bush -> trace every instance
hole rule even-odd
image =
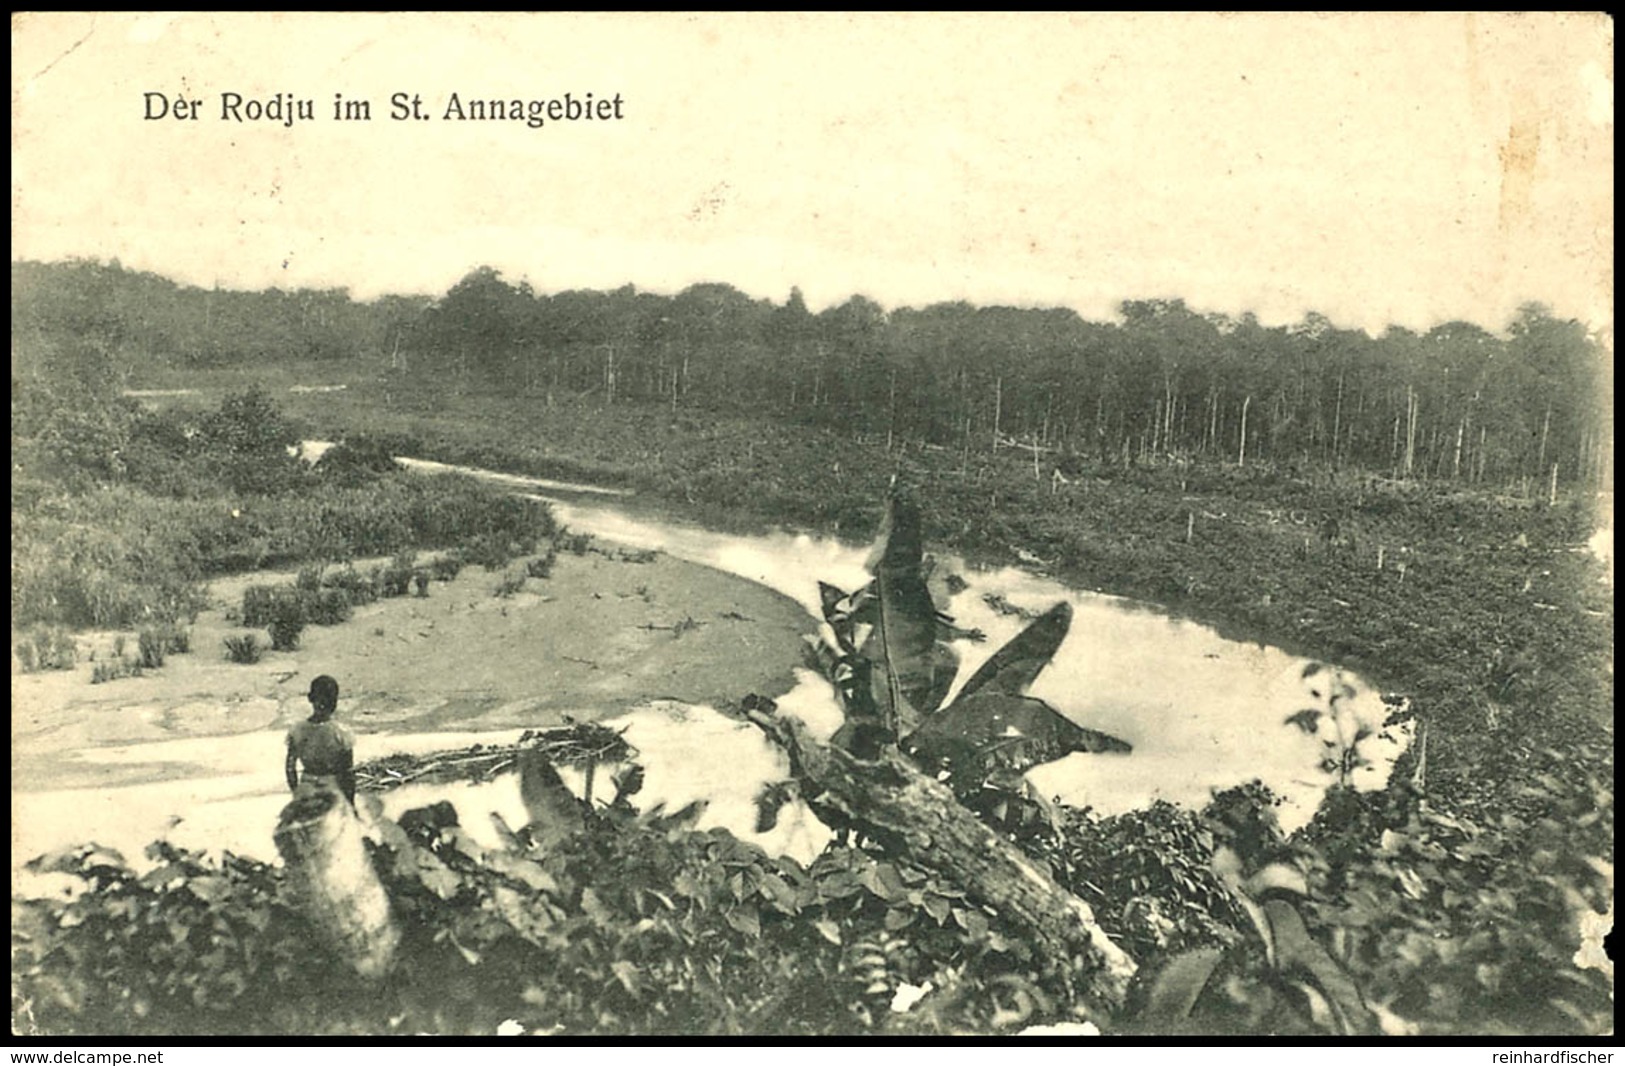
[[[377,586],[371,576],[363,575],[352,566],[347,566],[342,569],[328,574],[324,579],[324,585],[328,588],[344,592],[352,606],[360,606],[376,602],[379,597]]]
[[[144,668],[161,668],[164,664],[167,650],[162,636],[152,629],[148,628],[140,631],[138,639],[140,665]]]
[[[299,647],[299,639],[304,627],[304,621],[294,618],[279,618],[273,620],[267,628],[271,639],[271,649],[278,651],[294,651]]]
[[[163,666],[167,654],[183,654],[190,651],[190,632],[172,623],[155,626],[144,627],[138,632],[139,662],[142,668],[157,668]]]
[[[260,662],[264,649],[254,634],[239,635],[224,638],[224,644],[227,659],[232,662],[242,664],[251,664]]]
[[[460,553],[453,551],[445,554],[433,560],[430,565],[430,571],[435,580],[446,581],[454,580],[464,565],[464,561]]]
[[[560,529],[553,539],[554,551],[563,550],[578,556],[585,555],[591,548],[593,541],[593,535],[585,533],[572,533],[565,527]]]
[[[318,566],[309,566],[300,569],[296,579],[296,587],[302,590],[311,591],[318,591],[322,586],[322,568]]]
[[[285,418],[269,395],[258,387],[224,398],[219,409],[205,417],[200,428],[201,461],[235,492],[252,495],[267,495],[286,491],[302,481],[305,473],[302,463],[287,453],[289,448],[299,442],[298,434]]]
[[[420,568],[413,571],[413,580],[417,596],[421,598],[427,598],[430,581],[430,574],[428,570]]]
[[[378,584],[381,595],[385,597],[394,597],[406,595],[411,585],[413,576],[414,560],[412,553],[406,553],[397,557],[379,571]]]
[[[353,615],[353,607],[348,593],[344,589],[328,588],[313,593],[309,592],[304,593],[304,611],[306,619],[310,624],[328,626],[340,624],[349,620]]]
[[[464,553],[467,562],[481,566],[489,572],[500,570],[506,567],[515,555],[514,546],[504,534],[490,534],[476,537],[469,541]]]
[[[97,662],[94,666],[91,678],[91,684],[99,684],[130,677],[138,677],[142,675],[142,665],[131,662],[121,655],[113,659]]]
[[[19,662],[24,673],[73,668],[77,661],[77,644],[72,635],[60,626],[42,626],[36,628],[17,643],[16,648]]]
[[[499,598],[508,598],[523,590],[528,576],[522,571],[510,571],[503,575],[494,590],[494,595]]]
[[[557,556],[557,549],[550,549],[546,554],[529,560],[526,566],[527,574],[531,577],[546,579],[550,576],[556,562]]]
[[[173,654],[187,654],[191,652],[191,630],[172,623],[164,627],[169,652]]]
[[[396,472],[401,468],[393,458],[387,443],[371,437],[351,436],[337,443],[327,451],[315,465],[316,472],[324,478],[339,484],[349,486],[364,485]]]
[[[267,585],[252,585],[245,589],[242,597],[241,624],[247,628],[260,628],[268,625],[274,615],[275,607],[280,590],[277,586]]]

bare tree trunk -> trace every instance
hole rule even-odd
[[[1418,415],[1418,403],[1412,388],[1407,385],[1407,420],[1406,439],[1403,469],[1403,476],[1408,479],[1412,476],[1415,452],[1415,443]]]
[[[301,783],[292,800],[282,811],[274,840],[305,915],[336,956],[366,980],[381,980],[392,969],[400,937],[390,911],[389,899],[372,866],[365,847],[361,825],[350,804],[331,782],[318,778]]]
[[[1341,425],[1341,412],[1343,403],[1344,381],[1344,371],[1340,370],[1338,379],[1334,417],[1334,424],[1331,439],[1331,459],[1334,469],[1337,464]]]
[[[992,450],[996,452],[999,442],[1000,425],[1002,410],[1002,376],[996,378],[995,406],[992,435]]]
[[[832,824],[853,827],[894,853],[955,880],[972,898],[1027,931],[1040,955],[1082,983],[1077,990],[1086,997],[1115,1008],[1121,1005],[1138,966],[1097,924],[1090,906],[1058,885],[1044,869],[960,804],[949,788],[921,772],[902,755],[887,749],[876,762],[865,761],[815,741],[797,720],[753,708],[747,716],[789,754],[791,769],[813,811]]]
[[[1245,463],[1247,432],[1247,417],[1252,397],[1248,394],[1242,406],[1240,422],[1240,442],[1238,454],[1238,467],[1244,467]]]
[[[1543,422],[1537,459],[1537,469],[1543,469],[1549,434],[1551,418],[1551,405],[1547,406]]]
[[[889,402],[889,410],[886,449],[889,454],[893,446],[896,421],[896,370],[892,369],[890,373]]]

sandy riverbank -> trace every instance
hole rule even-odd
[[[696,704],[735,700],[752,691],[775,696],[789,689],[811,619],[790,599],[746,580],[659,554],[646,563],[607,554],[561,555],[549,579],[529,579],[524,590],[506,599],[492,595],[500,575],[469,566],[453,581],[432,583],[429,598],[402,597],[358,608],[352,621],[333,627],[308,627],[297,652],[270,652],[256,665],[226,662],[222,638],[245,631],[227,617],[248,584],[292,581],[293,573],[260,573],[219,580],[210,589],[214,604],[192,626],[193,650],[140,677],[91,685],[92,661],[110,656],[116,633],[80,634],[81,661],[74,670],[12,677],[12,782],[14,790],[109,787],[193,776],[200,768],[174,763],[95,762],[78,757],[83,749],[191,737],[224,737],[280,730],[309,713],[304,694],[312,677],[327,672],[342,683],[340,715],[362,734],[493,730],[557,724],[566,713],[582,721],[612,716],[646,700],[668,698]]]

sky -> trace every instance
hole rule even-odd
[[[797,285],[814,311],[861,292],[888,307],[948,301],[1070,307],[1099,321],[1128,298],[1182,298],[1195,309],[1290,323],[1312,309],[1344,327],[1420,329],[1457,318],[1499,329],[1529,300],[1612,335],[1612,24],[1602,15],[876,15],[56,14],[12,15],[12,259],[111,258],[188,283],[236,288],[344,286],[363,299],[387,292],[440,293],[479,264],[545,292],[626,285],[667,294],[709,280],[782,302]],[[526,123],[447,120],[451,93],[462,99],[620,99],[620,120]],[[222,93],[313,101],[314,120],[239,122],[222,116]],[[198,102],[196,119],[147,118],[149,93]],[[420,95],[427,120],[388,118],[394,92]],[[371,103],[371,122],[334,120],[334,96]]]

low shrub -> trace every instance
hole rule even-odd
[[[162,635],[152,628],[143,628],[138,635],[139,663],[144,668],[155,669],[163,666],[167,655],[167,647]]]
[[[413,574],[413,559],[411,554],[397,557],[378,571],[378,585],[381,597],[396,597],[406,595],[411,585]]]
[[[16,651],[23,672],[28,673],[72,668],[77,663],[77,643],[67,630],[59,626],[38,626],[17,643]]]
[[[460,552],[451,551],[433,560],[430,564],[430,572],[435,580],[446,581],[454,580],[465,563]]]
[[[526,565],[527,574],[531,577],[545,579],[551,576],[557,557],[557,549],[550,549],[546,554],[529,560]]]
[[[319,565],[303,567],[299,570],[295,584],[300,589],[310,591],[318,591],[322,586],[322,569]]]
[[[260,628],[266,626],[272,619],[280,588],[270,585],[251,585],[243,591],[240,623],[247,628]]]
[[[591,548],[593,541],[593,535],[586,533],[571,533],[567,527],[563,527],[553,536],[554,551],[562,550],[578,556],[585,555]]]
[[[427,569],[419,568],[413,571],[413,581],[417,596],[421,598],[427,598],[430,581],[430,573]]]
[[[337,625],[347,621],[353,616],[353,606],[348,592],[338,588],[325,588],[315,592],[305,594],[305,618],[310,624],[328,626]]]
[[[394,473],[401,469],[392,456],[387,442],[357,434],[333,445],[315,465],[315,473],[337,484],[349,486],[364,485]]]
[[[141,667],[150,669],[163,666],[167,654],[184,654],[190,651],[190,634],[188,630],[171,623],[145,627],[138,632],[139,662]]]
[[[323,582],[324,588],[341,590],[346,594],[352,606],[361,606],[375,602],[379,597],[377,586],[371,576],[362,574],[351,565],[325,575]]]
[[[174,654],[187,654],[191,652],[191,633],[189,629],[174,623],[164,627],[169,651]]]
[[[227,660],[240,664],[251,664],[259,662],[263,654],[264,648],[254,634],[225,637],[224,642]]]
[[[101,684],[130,677],[142,677],[143,670],[142,665],[132,662],[120,655],[112,659],[94,663],[91,679],[91,684]]]
[[[480,565],[490,573],[505,568],[516,553],[514,547],[508,538],[502,534],[489,534],[472,538],[464,551],[464,557],[468,563]]]
[[[294,651],[299,647],[299,639],[304,627],[304,621],[294,618],[279,618],[273,620],[267,628],[271,639],[271,649],[278,651]]]
[[[509,571],[502,576],[494,590],[494,595],[499,598],[508,598],[523,590],[527,579],[527,574],[521,571]]]

